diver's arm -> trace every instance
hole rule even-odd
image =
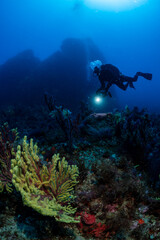
[[[105,88],[105,82],[104,81],[100,79],[101,86],[101,90],[104,90]]]
[[[99,79],[101,84],[101,87],[95,92],[98,93],[102,90],[105,90],[105,82]]]
[[[107,93],[109,89],[112,85],[113,84],[109,82],[106,87],[105,90],[106,94]]]

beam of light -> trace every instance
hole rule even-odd
[[[138,7],[147,2],[147,0],[84,0],[85,5],[88,7],[93,8],[99,10],[107,10],[118,11],[129,10]]]

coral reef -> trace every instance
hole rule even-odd
[[[79,121],[78,117],[75,119],[74,120],[71,116],[71,112],[67,109],[66,109],[61,106],[57,106],[55,105],[55,101],[52,96],[47,93],[45,95],[45,101],[47,105],[50,112],[50,116],[57,121],[58,124],[64,134],[65,138],[65,142],[67,143],[67,147],[70,152],[73,150],[73,139],[76,131],[77,133],[78,131],[78,127]]]
[[[160,127],[159,116],[152,115],[143,110],[135,108],[131,110],[127,107],[122,111],[115,110],[107,113],[92,113],[83,107],[82,114],[78,116],[77,132],[75,127],[72,133],[72,152],[67,147],[69,138],[66,138],[61,126],[56,119],[60,120],[61,115],[66,123],[71,115],[65,108],[58,108],[53,110],[52,102],[50,108],[53,119],[44,108],[31,108],[19,111],[14,108],[0,112],[2,122],[13,116],[16,126],[11,122],[11,126],[20,129],[20,137],[18,142],[13,142],[17,145],[17,151],[10,151],[11,155],[4,155],[2,150],[7,149],[8,139],[5,143],[3,138],[1,150],[1,168],[11,162],[11,172],[5,167],[6,171],[4,176],[14,183],[13,192],[7,192],[5,187],[0,197],[0,239],[17,239],[72,240],[84,239],[96,240],[118,240],[122,239],[133,240],[160,239],[160,213],[159,209],[160,197],[159,193],[160,187],[160,181],[159,177],[160,171],[160,135],[159,131]],[[38,145],[31,140],[27,143],[27,137],[22,138],[24,133],[35,138]],[[68,125],[64,125],[65,129],[69,132]]]
[[[0,192],[2,192],[5,187],[7,191],[10,192],[12,191],[12,175],[10,171],[11,169],[11,161],[13,150],[14,152],[13,148],[18,137],[18,134],[17,129],[14,129],[10,130],[7,122],[6,124],[2,125],[0,133]]]

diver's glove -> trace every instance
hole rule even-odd
[[[106,90],[103,88],[99,88],[96,92],[97,96],[98,95],[104,92]]]
[[[108,91],[107,95],[111,98],[112,98],[112,96],[110,92]]]
[[[111,99],[112,96],[110,92],[108,91],[107,93],[106,90],[99,90],[101,89],[97,90],[96,95],[98,95],[102,97],[103,97],[109,96]]]

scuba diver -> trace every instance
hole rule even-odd
[[[137,72],[134,77],[129,77],[122,74],[117,67],[116,67],[111,64],[106,64],[102,65],[101,61],[97,60],[97,61],[92,62],[91,61],[90,66],[95,74],[97,75],[101,84],[101,87],[95,92],[98,94],[103,94],[103,96],[110,95],[108,96],[112,97],[111,93],[109,92],[109,88],[114,84],[115,84],[121,89],[125,91],[126,90],[128,86],[135,89],[133,82],[135,82],[137,81],[139,76],[141,76],[146,79],[149,80],[153,79],[152,78],[152,74],[148,73]],[[107,86],[106,84],[107,82]]]

